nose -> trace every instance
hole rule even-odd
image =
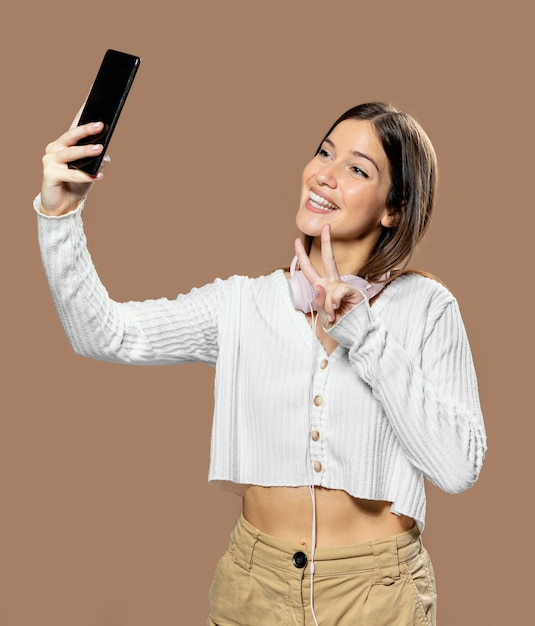
[[[334,163],[325,164],[316,174],[316,179],[319,184],[328,186],[332,188],[336,187],[336,172]]]

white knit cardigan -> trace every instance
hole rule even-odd
[[[257,278],[237,276],[215,282],[172,299],[119,303],[110,299],[95,270],[86,246],[80,208],[60,218],[38,217],[40,246],[52,296],[74,351],[85,356],[123,363],[154,365],[199,361],[215,366],[215,406],[212,430],[209,480],[242,494],[247,485],[278,486],[314,485],[346,491],[354,497],[392,502],[392,512],[413,517],[423,531],[425,515],[424,477],[449,493],[460,492],[471,486],[478,477],[486,449],[486,439],[470,349],[456,301],[448,290],[432,279],[410,274],[392,281],[371,307],[364,301],[343,317],[329,332],[339,345],[330,356],[325,352],[303,314],[293,308],[286,277],[282,270]]]

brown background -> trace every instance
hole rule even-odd
[[[450,496],[430,487],[426,540],[434,561],[439,587],[439,623],[443,626],[525,624],[531,589],[531,530],[533,411],[531,399],[533,364],[532,300],[533,164],[532,34],[527,2],[395,2],[239,1],[186,3],[166,1],[53,1],[5,8],[1,28],[3,148],[1,152],[2,389],[0,435],[0,626],[159,626],[204,624],[210,579],[239,508],[239,499],[206,484],[212,401],[212,371],[205,367],[132,368],[85,360],[72,354],[50,300],[39,260],[31,202],[40,184],[40,159],[45,145],[65,129],[85,96],[105,48],[111,47],[139,54],[144,60],[111,147],[113,163],[92,197],[85,218],[90,247],[105,284],[117,300],[170,295],[220,276],[265,273],[290,261],[301,169],[331,121],[350,105],[374,99],[388,100],[417,116],[435,143],[441,168],[439,201],[432,228],[414,264],[439,275],[460,301],[476,361],[491,450],[478,485],[463,495]]]

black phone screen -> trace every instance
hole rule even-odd
[[[103,122],[104,126],[102,133],[88,137],[80,141],[78,145],[101,143],[104,147],[103,151],[96,157],[85,158],[69,163],[69,166],[80,169],[91,175],[96,175],[101,163],[141,60],[137,56],[113,50],[107,50],[83,109],[78,125],[99,121]]]

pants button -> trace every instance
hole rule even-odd
[[[298,551],[293,555],[292,562],[295,567],[299,569],[300,569],[304,568],[307,564],[308,560],[306,554],[302,552]]]

